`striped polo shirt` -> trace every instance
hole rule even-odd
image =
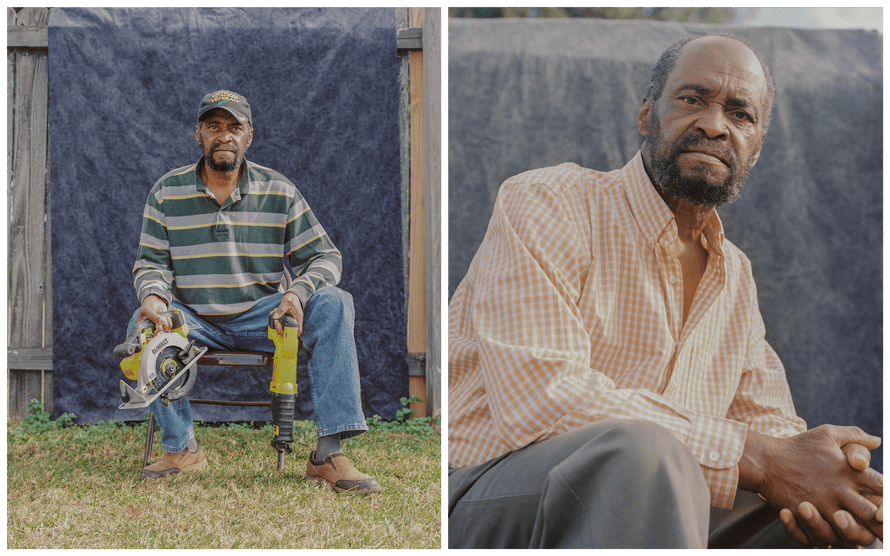
[[[303,307],[318,288],[339,283],[342,265],[341,255],[293,183],[277,172],[245,160],[245,169],[233,193],[222,204],[208,191],[198,172],[204,159],[197,163],[171,171],[158,180],[149,193],[145,208],[137,258],[133,271],[135,287],[140,303],[150,294],[158,295],[168,302],[175,299],[187,305],[209,321],[220,322],[231,320],[252,307],[257,301],[284,289],[285,272],[284,257],[288,257],[293,273],[289,290],[298,296]]]

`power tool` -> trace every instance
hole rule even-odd
[[[158,398],[166,405],[187,395],[194,385],[197,377],[197,362],[206,351],[206,347],[199,349],[188,340],[188,327],[181,311],[174,308],[171,312],[160,313],[160,317],[170,317],[173,323],[171,332],[155,334],[155,325],[149,318],[136,323],[130,331],[125,342],[115,347],[113,353],[120,361],[120,366],[127,379],[138,381],[135,390],[121,379],[120,388],[122,402],[118,409],[131,409],[147,407]]]
[[[271,442],[272,447],[278,452],[278,469],[283,469],[285,454],[293,452],[289,444],[294,441],[292,436],[296,395],[298,390],[297,379],[297,357],[299,341],[297,321],[286,312],[277,319],[273,319],[274,311],[269,316],[268,336],[274,343],[273,369],[270,390],[273,430],[274,436]],[[282,325],[283,336],[279,335],[275,328],[276,320]]]

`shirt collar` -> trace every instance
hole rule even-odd
[[[646,172],[639,150],[621,171],[629,205],[645,241],[651,246],[658,241],[668,245],[677,238],[678,232],[674,215],[655,189]],[[722,255],[723,242],[725,237],[721,220],[715,211],[703,230],[709,248]]]

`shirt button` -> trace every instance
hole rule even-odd
[[[670,276],[668,281],[670,282],[668,283],[674,284],[677,282],[677,278],[674,276]]]
[[[709,456],[710,461],[715,462],[719,460],[720,456],[719,452],[715,450],[710,452],[708,458]]]

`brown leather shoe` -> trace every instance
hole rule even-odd
[[[320,462],[315,460],[315,450],[310,454],[307,466],[307,478],[330,484],[336,492],[346,492],[364,495],[381,492],[382,488],[376,478],[358,472],[342,452],[335,452]]]
[[[143,479],[155,479],[174,475],[183,472],[188,472],[200,470],[207,468],[208,464],[202,449],[199,445],[197,452],[190,452],[188,448],[178,453],[164,452],[164,455],[156,462],[142,469]]]

